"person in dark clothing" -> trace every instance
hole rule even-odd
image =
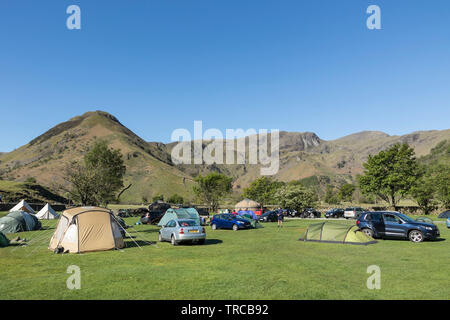
[[[282,227],[283,223],[283,219],[284,217],[281,209],[279,208],[277,211],[277,218],[278,228]]]

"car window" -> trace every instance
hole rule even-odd
[[[399,218],[394,215],[390,214],[385,214],[384,217],[385,222],[389,222],[398,223],[401,221]]]
[[[379,222],[383,221],[382,220],[382,214],[380,213],[372,213],[367,215],[367,216],[371,218],[367,220],[369,220]]]
[[[166,225],[166,227],[174,227],[175,225],[175,221],[174,220],[170,220]]]
[[[179,225],[182,227],[196,226],[197,225],[195,221],[191,220],[181,220],[183,221],[179,221]]]

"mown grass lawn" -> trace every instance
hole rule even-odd
[[[80,254],[54,254],[46,248],[55,226],[56,221],[47,221],[43,223],[45,230],[18,234],[28,239],[29,246],[0,248],[0,299],[450,299],[450,279],[448,269],[450,258],[450,232],[443,223],[438,224],[444,240],[414,244],[408,241],[390,240],[380,240],[377,244],[362,246],[302,242],[297,240],[312,220],[286,220],[283,229],[278,230],[275,223],[264,224],[264,228],[234,232],[230,230],[211,230],[207,227],[208,241],[204,246],[185,245],[174,247],[167,243],[157,243],[158,228],[154,226],[134,226],[129,230],[141,247],[137,247],[130,238],[126,240],[128,247],[123,250]],[[66,288],[67,267],[75,264],[81,268],[81,290],[70,290]],[[378,265],[381,269],[381,290],[369,290],[366,286],[368,275],[366,271],[369,265]],[[129,218],[125,221],[131,226],[138,218]],[[10,239],[17,235],[9,234]]]

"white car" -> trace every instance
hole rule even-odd
[[[361,214],[361,213],[365,211],[363,208],[359,207],[348,207],[350,208],[346,208],[344,212],[344,217],[347,219],[353,218],[354,219],[358,219]]]
[[[188,242],[192,243],[205,244],[206,234],[205,228],[197,224],[196,220],[188,219],[174,219],[169,221],[166,225],[161,228],[159,232],[159,241],[169,241],[175,246],[182,242]]]

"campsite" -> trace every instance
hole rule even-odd
[[[0,249],[0,299],[252,299],[447,299],[450,282],[444,262],[450,260],[450,241],[429,241],[416,245],[409,241],[387,240],[378,240],[376,244],[356,245],[298,241],[310,225],[319,222],[313,219],[286,219],[282,229],[278,229],[276,223],[265,223],[264,228],[235,231],[227,230],[213,230],[206,226],[207,240],[204,245],[186,245],[174,247],[167,243],[158,243],[158,225],[135,225],[139,217],[124,218],[127,225],[133,226],[126,231],[134,238],[124,237],[125,247],[121,249],[73,254],[54,254],[48,248],[50,239],[55,231],[58,220],[42,220],[42,230],[7,235],[11,239],[17,235],[28,240],[28,246],[13,245]],[[382,271],[382,290],[367,290],[366,281],[368,275],[366,271],[369,265],[379,265]],[[71,265],[79,266],[82,273],[81,290],[66,290],[67,268]],[[440,229],[443,239],[449,239],[450,231],[440,219],[434,218]],[[338,221],[350,227],[355,221]],[[177,282],[170,281],[177,274]]]

